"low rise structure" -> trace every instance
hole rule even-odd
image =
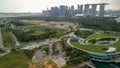
[[[118,22],[120,22],[120,17],[118,18],[114,19]]]
[[[0,20],[0,25],[3,25],[4,24],[3,20]]]

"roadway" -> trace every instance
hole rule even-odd
[[[1,28],[0,29],[0,48],[4,48],[3,41],[2,37]]]

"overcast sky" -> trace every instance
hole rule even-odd
[[[74,5],[76,8],[77,4],[81,4],[94,3],[99,3],[106,2],[110,4],[111,5],[106,6],[106,9],[120,9],[120,0],[0,0],[0,12],[41,12],[43,10],[47,9],[47,6],[49,8],[54,6],[65,5],[69,6]]]

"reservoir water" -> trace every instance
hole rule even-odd
[[[96,68],[120,68],[120,63],[108,63],[102,62],[92,61],[94,64]]]

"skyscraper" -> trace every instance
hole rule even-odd
[[[78,14],[82,14],[83,12],[83,5],[78,5],[77,8],[78,11],[77,12]]]
[[[78,3],[77,8],[77,14],[80,14],[80,5]]]
[[[59,12],[58,7],[51,7],[50,16],[54,16],[52,17],[57,16],[59,15]]]
[[[70,16],[74,16],[75,14],[74,6],[71,6],[70,11]]]
[[[84,15],[85,17],[89,15],[89,4],[85,4],[84,13]]]
[[[79,5],[78,3],[77,8],[76,10],[74,7],[74,6],[69,7],[64,5],[60,5],[59,7],[51,7],[51,9],[46,11],[43,11],[43,15],[50,16],[59,16],[63,17],[70,16],[75,16],[77,13],[77,17],[78,15],[82,15],[83,13],[84,17],[91,16],[89,17],[94,17],[97,15],[95,14],[99,12],[99,17],[104,17],[105,11],[105,5],[108,5],[108,3],[97,3],[95,4],[85,4],[84,7],[84,11],[83,9],[83,5]],[[101,5],[98,7],[100,7],[99,11],[96,11],[98,5]]]
[[[104,2],[103,4],[100,4],[100,10],[99,15],[100,17],[104,17],[105,9],[104,11],[105,6]]]
[[[67,10],[67,6],[63,5],[61,5],[59,11],[59,15],[62,16],[66,16]]]
[[[90,16],[93,17],[97,16],[96,15],[96,12],[97,4],[92,4],[91,12]]]

